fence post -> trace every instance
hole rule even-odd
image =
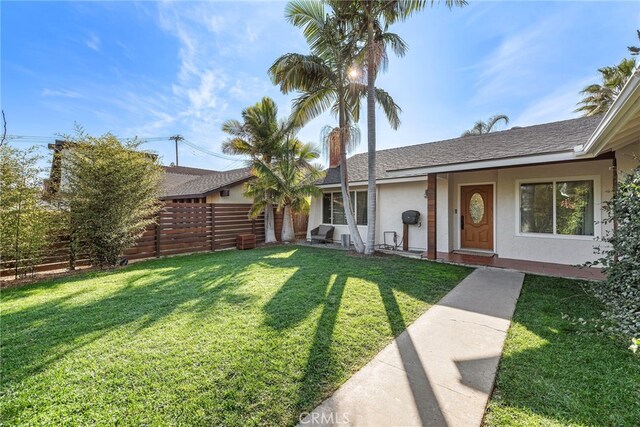
[[[161,230],[161,210],[159,210],[157,215],[158,215],[156,226],[155,244],[156,246],[155,253],[156,257],[160,258],[160,254],[161,246],[160,248]]]
[[[215,251],[215,221],[214,204],[210,202],[209,207],[210,205],[211,215],[211,229],[210,227],[211,233],[211,251]]]

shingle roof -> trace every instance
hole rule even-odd
[[[189,167],[181,166],[162,166],[163,169],[168,173],[186,175],[195,175],[199,176],[207,174],[218,173],[217,171],[213,170],[198,168]]]
[[[485,160],[502,159],[570,151],[577,145],[585,144],[602,118],[598,116],[593,116],[512,129],[476,136],[461,137],[447,140],[377,151],[376,179],[391,178],[390,171],[427,167],[451,165]],[[361,153],[348,158],[348,170],[350,182],[367,181],[367,153]],[[340,182],[339,167],[327,169],[325,179],[319,184],[336,184]]]
[[[165,177],[161,197],[196,197],[203,196],[207,193],[226,187],[245,180],[251,177],[251,168],[245,168],[237,169],[226,171],[218,171],[202,169],[179,167],[164,167],[165,171]]]

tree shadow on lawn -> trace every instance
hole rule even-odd
[[[366,362],[366,355],[347,365],[334,359],[334,331],[338,314],[349,278],[360,278],[372,283],[382,299],[392,335],[397,337],[406,327],[401,310],[393,292],[402,292],[420,301],[433,304],[468,273],[470,269],[396,258],[375,259],[375,264],[364,259],[345,263],[346,254],[336,251],[295,247],[285,249],[277,247],[244,252],[222,252],[141,262],[114,272],[96,273],[51,281],[3,292],[3,303],[16,302],[22,297],[48,289],[56,290],[65,285],[81,285],[88,280],[102,280],[114,290],[92,298],[85,298],[86,289],[96,287],[90,284],[74,293],[16,310],[12,308],[2,315],[3,330],[2,343],[3,347],[1,389],[5,391],[13,389],[67,355],[103,337],[112,331],[134,325],[127,333],[132,335],[181,309],[195,316],[212,311],[220,303],[240,306],[257,298],[256,293],[247,293],[238,289],[255,279],[254,268],[293,271],[263,308],[265,326],[278,333],[295,326],[308,317],[313,310],[323,306],[302,378],[294,381],[299,382],[298,402],[293,403],[298,412],[311,409],[352,372],[354,363]],[[357,348],[361,352],[375,354],[380,348]],[[238,361],[238,368],[243,369],[243,361]],[[256,343],[256,351],[265,351]],[[5,408],[9,417],[12,408]]]
[[[292,327],[307,317],[318,306],[322,307],[303,375],[300,381],[295,412],[289,422],[298,422],[297,415],[312,410],[334,391],[358,366],[346,366],[333,358],[336,344],[333,337],[339,310],[348,280],[355,278],[365,280],[377,289],[382,302],[392,337],[399,337],[408,327],[394,292],[401,292],[417,300],[433,305],[469,273],[470,269],[453,267],[442,264],[424,262],[398,257],[389,257],[357,260],[355,269],[344,263],[345,252],[316,249],[324,252],[315,259],[317,263],[324,262],[327,267],[311,272],[302,267],[280,288],[264,308],[266,315],[265,324],[277,330],[284,330]],[[444,417],[410,335],[406,332],[398,342],[398,348],[412,393],[415,406],[423,425],[445,421]],[[373,356],[382,348],[362,349]],[[291,265],[297,265],[295,255],[289,258]],[[421,274],[416,275],[412,268],[419,270]]]
[[[3,303],[17,300],[22,296],[48,289],[57,289],[63,284],[76,284],[81,285],[83,281],[108,279],[120,273],[127,282],[123,285],[114,285],[114,291],[103,297],[95,298],[73,304],[73,298],[91,293],[88,286],[64,296],[18,310],[10,310],[2,314],[2,389],[7,389],[24,381],[66,355],[89,344],[115,329],[140,322],[130,333],[134,334],[173,313],[183,304],[190,303],[188,310],[195,313],[206,311],[221,301],[230,304],[242,304],[254,296],[237,292],[236,288],[244,283],[244,271],[253,263],[251,259],[236,260],[231,266],[228,256],[221,253],[214,256],[206,255],[181,258],[156,260],[136,264],[124,270],[101,273],[91,273],[89,277],[78,276],[68,280],[61,279],[3,292]],[[209,264],[203,267],[203,260]]]
[[[593,324],[581,325],[562,318],[562,313],[572,318],[599,318],[601,307],[593,297],[586,294],[577,282],[572,280],[527,275],[501,360],[495,389],[487,414],[487,425],[500,425],[502,420],[525,424],[551,421],[564,425],[603,425],[630,426],[637,425],[640,415],[640,362],[619,339],[600,333],[594,333]],[[530,419],[533,414],[543,419]]]

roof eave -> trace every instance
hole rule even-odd
[[[465,172],[481,170],[532,166],[555,163],[561,163],[573,161],[590,160],[583,158],[577,158],[571,149],[565,151],[533,155],[471,162],[454,164],[438,165],[420,168],[392,170],[386,171],[393,176],[375,179],[377,183],[381,184],[424,180],[425,175],[436,173],[444,173]],[[320,188],[332,188],[340,185],[338,182],[319,185]],[[366,185],[367,181],[350,181],[349,185]],[[607,156],[593,156],[598,158],[593,160],[608,158]]]
[[[632,76],[626,83],[621,92],[596,128],[585,145],[577,145],[574,149],[575,156],[588,156],[595,157],[610,148],[615,148],[608,145],[620,126],[625,124],[630,115],[636,114],[640,113],[640,68],[637,67]]]

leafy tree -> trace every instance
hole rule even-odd
[[[589,85],[580,92],[584,96],[575,112],[582,112],[584,116],[591,116],[606,113],[618,96],[627,81],[632,75],[635,69],[636,62],[634,58],[628,59],[624,58],[618,65],[600,68],[598,71],[601,75],[602,83]]]
[[[270,165],[281,149],[287,136],[288,124],[277,119],[278,107],[271,98],[265,97],[253,106],[245,108],[241,113],[242,121],[234,120],[229,120],[223,123],[222,130],[232,136],[223,142],[222,147],[223,153],[248,156],[251,163],[258,162]],[[271,243],[276,242],[273,208],[270,194],[268,190],[264,193],[253,193],[254,201],[254,208],[258,207],[265,212],[265,243]]]
[[[35,153],[35,149],[22,150],[6,145],[0,145],[0,262],[13,261],[14,274],[16,278],[23,276],[33,271],[33,266],[38,264],[51,241],[51,235],[56,225],[55,211],[42,201],[43,186],[40,176],[42,171],[38,166],[39,156]]]
[[[604,206],[609,216],[602,222],[613,224],[613,231],[604,240],[609,244],[598,249],[601,258],[595,262],[586,265],[602,265],[607,277],[607,283],[595,292],[608,308],[604,314],[612,323],[612,329],[635,338],[640,337],[640,166],[628,174],[624,174],[619,181],[618,186],[612,198]]]
[[[308,210],[309,197],[321,193],[315,183],[324,175],[320,166],[310,163],[319,157],[320,153],[316,148],[309,144],[304,144],[292,135],[286,141],[280,155],[276,161],[270,164],[257,160],[254,164],[256,179],[247,183],[245,194],[250,197],[267,192],[272,195],[273,204],[283,211],[282,241],[295,241],[295,233],[293,223],[293,213]],[[260,212],[258,207],[254,212]]]
[[[473,127],[462,134],[463,137],[470,136],[480,135],[492,132],[494,128],[499,121],[504,121],[505,125],[508,125],[509,121],[509,116],[501,114],[499,115],[495,115],[489,118],[486,122],[481,120],[477,121]]]
[[[162,176],[162,170],[155,155],[140,150],[140,141],[122,141],[109,133],[96,138],[86,134],[82,129],[78,129],[75,138],[69,138],[70,143],[63,155],[61,194],[69,208],[71,220],[71,234],[74,241],[83,243],[94,265],[103,266],[115,266],[125,249],[134,245],[138,237],[142,235],[146,227],[154,222],[154,216],[161,207],[158,197]]]

